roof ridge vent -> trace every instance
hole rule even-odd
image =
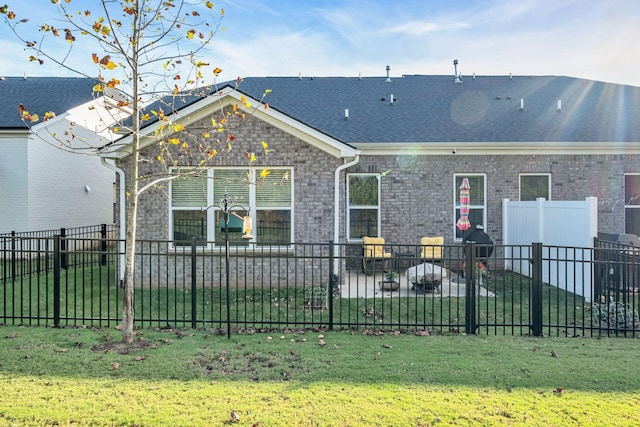
[[[386,67],[386,78],[385,82],[392,82],[391,78],[390,77],[390,67],[388,64]]]
[[[462,79],[458,73],[457,65],[458,67],[458,60],[456,59],[453,60],[454,70],[454,82],[457,83],[462,83]]]

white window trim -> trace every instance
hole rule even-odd
[[[473,198],[468,208],[473,209],[481,208],[483,211],[482,215],[483,219],[482,221],[486,229],[487,219],[487,198],[488,188],[487,173],[453,173],[453,181],[452,185],[453,193],[452,228],[452,233],[454,242],[462,242],[462,238],[456,238],[457,231],[456,224],[457,220],[456,216],[456,212],[460,204],[456,196],[456,182],[458,177],[463,177],[481,176],[484,180],[484,193],[483,197],[484,201],[483,205],[473,204]]]
[[[377,217],[376,215],[378,235],[369,237],[380,237],[382,225],[381,222],[381,186],[380,173],[348,173],[346,179],[346,196],[345,200],[346,210],[346,219],[345,230],[347,239],[347,242],[361,242],[364,240],[360,237],[350,237],[350,222],[351,206],[349,205],[350,193],[350,176],[375,176],[378,181],[377,191],[378,193],[377,197],[378,201],[378,205],[364,206],[358,206],[358,208],[365,209],[377,209]]]
[[[522,193],[522,182],[521,178],[524,176],[547,176],[548,178],[548,196],[549,194],[548,200],[552,200],[552,178],[551,173],[520,173],[518,179],[518,186],[519,196],[518,200],[521,201]]]
[[[626,185],[626,177],[629,176],[640,176],[640,173],[624,173],[623,178],[623,187],[624,209],[624,222],[623,226],[624,226],[625,233],[630,232],[626,229],[627,217],[627,209],[640,209],[640,205],[638,205],[628,204],[628,202],[626,192],[627,192]]]
[[[249,171],[250,175],[249,182],[255,182],[256,176],[256,169],[263,169],[265,168],[247,167],[210,167],[207,171],[207,224],[213,224],[207,228],[207,244],[203,246],[197,246],[197,250],[217,250],[221,251],[225,249],[224,245],[216,245],[215,243],[217,224],[215,220],[217,212],[223,209],[218,204],[223,200],[221,197],[216,200],[213,199],[214,195],[214,170],[238,170]],[[291,189],[291,208],[269,208],[269,210],[289,210],[291,213],[290,218],[290,227],[292,239],[295,234],[295,207],[294,168],[285,166],[264,166],[272,171],[288,171]],[[257,212],[264,209],[257,208],[256,203],[256,185],[249,184],[249,201],[247,206],[241,203],[237,205],[239,211],[243,211],[240,207],[249,209],[248,212],[254,222],[254,230],[251,232],[255,235]],[[169,218],[169,230],[168,240],[171,240],[170,249],[177,250],[184,250],[184,247],[177,247],[173,244],[174,226],[173,211],[182,209],[172,207],[171,202],[172,180],[169,184],[169,196],[168,200]],[[260,244],[256,242],[255,238],[249,241],[250,249],[260,248]],[[293,241],[288,245],[282,245],[281,248],[291,250],[294,245]],[[229,195],[230,198],[233,202],[233,195]]]

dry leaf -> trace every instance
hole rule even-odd
[[[147,357],[147,355],[138,355],[134,357],[134,361],[141,361],[146,359]]]
[[[375,360],[376,360],[380,357],[381,353],[381,352],[378,351],[375,356]]]
[[[12,339],[17,337],[17,333],[15,332],[12,333],[6,336],[7,337],[5,338]]]
[[[113,371],[118,369],[120,366],[121,365],[117,362],[113,362],[115,363],[112,363],[109,369],[109,370]]]
[[[68,349],[57,349],[56,351],[60,353],[67,353],[68,351]]]
[[[319,343],[317,343],[321,346],[327,345],[325,344],[327,343],[323,340],[319,340]]]
[[[559,356],[555,350],[552,350],[551,352],[551,356],[554,357],[559,357]]]
[[[238,413],[234,411],[231,411],[230,415],[232,423],[233,422],[238,422],[240,421],[240,417]]]
[[[383,347],[386,348],[390,349],[394,348],[392,346],[388,344],[384,344]]]

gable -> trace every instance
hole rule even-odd
[[[254,107],[248,108],[242,105],[243,94],[230,87],[224,87],[216,94],[208,96],[191,96],[182,98],[176,97],[173,101],[177,103],[174,107],[174,112],[170,116],[170,123],[179,124],[186,128],[190,125],[208,117],[218,117],[220,112],[235,105],[239,106],[244,112],[309,144],[336,157],[353,157],[356,153],[356,149],[332,138],[328,135],[305,125],[260,102],[259,98],[249,100]],[[161,125],[157,119],[151,119],[141,131],[141,150],[159,141],[169,139],[173,134],[165,130],[157,135],[155,133],[159,130]],[[128,147],[132,139],[132,135],[126,135],[113,144],[106,146],[102,149],[102,155],[106,157],[121,158],[126,157],[129,153]],[[151,111],[157,109],[156,105],[148,105],[144,111]]]

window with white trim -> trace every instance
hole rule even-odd
[[[227,230],[230,243],[240,245],[249,243],[287,245],[292,244],[293,228],[293,199],[292,168],[274,168],[264,170],[243,168],[211,168],[194,174],[182,176],[171,181],[170,190],[171,207],[170,224],[171,236],[175,241],[176,246],[190,245],[193,237],[197,238],[197,245],[207,247],[224,244]],[[242,218],[246,213],[252,217],[254,238],[249,241],[243,239]],[[229,200],[228,206],[230,210],[228,230],[224,221],[223,202],[225,194]]]
[[[379,174],[347,174],[347,193],[348,207],[347,211],[348,239],[360,239],[364,236],[368,236],[377,237],[380,229],[380,197]]]
[[[453,190],[454,198],[454,218],[453,225],[455,241],[461,241],[465,235],[469,233],[475,229],[476,225],[482,225],[486,227],[486,213],[487,209],[486,200],[486,174],[454,174],[454,186]],[[465,231],[460,230],[455,226],[460,216],[460,188],[464,178],[469,179],[469,213],[468,217],[470,224],[470,228]]]
[[[640,174],[625,174],[624,179],[625,203],[625,233],[640,235]]]
[[[544,198],[547,200],[551,200],[551,174],[545,173],[523,173],[519,175],[520,201],[534,201],[538,198]]]

